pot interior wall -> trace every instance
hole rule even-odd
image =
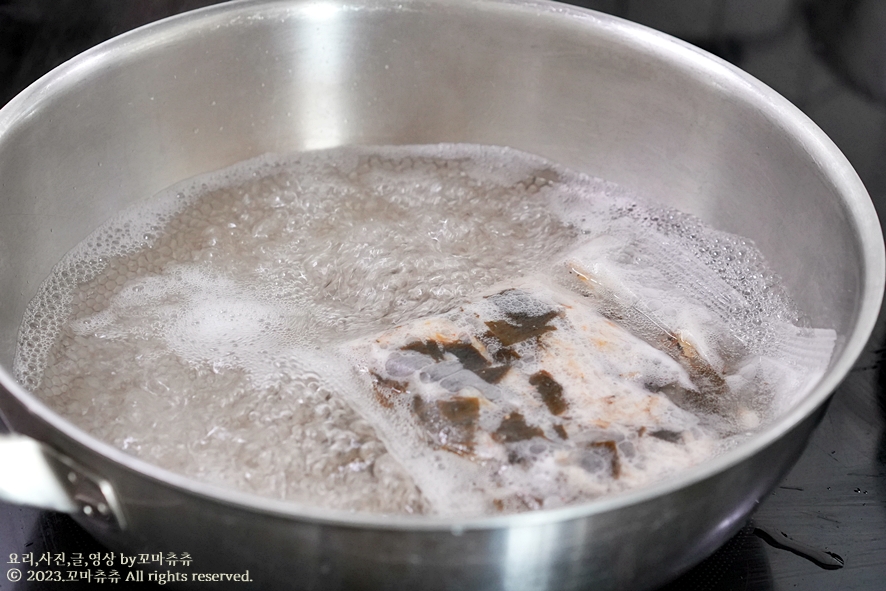
[[[858,312],[863,275],[859,237],[846,204],[809,150],[825,139],[796,140],[794,122],[783,123],[792,108],[750,85],[745,77],[653,32],[629,38],[619,21],[562,7],[475,3],[369,3],[279,3],[253,19],[248,4],[237,11],[207,10],[163,26],[162,35],[127,35],[92,51],[45,78],[13,101],[0,117],[0,351],[0,363],[10,366],[23,309],[59,258],[115,212],[185,178],[265,153],[330,147],[342,144],[468,142],[505,145],[532,152],[619,184],[636,193],[689,211],[722,229],[753,238],[814,324],[847,334]]]

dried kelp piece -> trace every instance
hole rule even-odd
[[[663,429],[653,431],[649,432],[650,436],[672,443],[680,443],[683,441],[683,437],[682,433],[674,431]]]
[[[725,409],[726,403],[730,396],[729,388],[723,376],[700,354],[695,346],[684,338],[680,333],[661,335],[658,340],[659,348],[680,364],[687,371],[698,392],[684,391],[683,402],[688,401],[696,407],[715,412],[721,412]]]
[[[492,434],[492,438],[499,443],[512,443],[526,440],[536,437],[544,437],[544,432],[538,427],[527,424],[522,413],[514,411],[508,414],[504,417],[496,431]]]
[[[588,444],[588,449],[600,452],[604,455],[609,457],[609,465],[612,477],[615,479],[619,478],[621,474],[621,463],[619,457],[618,447],[615,441],[611,440],[602,441],[592,442]]]
[[[479,399],[475,397],[467,397],[457,396],[448,400],[438,400],[436,404],[442,416],[455,425],[463,426],[468,425],[474,426],[479,416]]]
[[[708,412],[716,412],[726,405],[718,406],[713,406],[711,402],[711,391],[693,388],[686,388],[678,384],[671,383],[657,388],[651,388],[650,391],[659,392],[665,395],[677,406],[682,409],[692,412],[696,412],[699,410],[704,410]]]
[[[396,401],[395,398],[406,394],[408,390],[408,383],[399,381],[392,379],[383,377],[374,372],[370,372],[373,383],[373,393],[376,401],[384,407],[389,409],[393,407]]]
[[[415,395],[412,402],[412,411],[423,425],[430,440],[435,447],[463,456],[470,456],[474,453],[475,437],[480,410],[480,400],[475,397],[456,396],[449,399],[438,400],[428,404],[421,396]]]
[[[591,475],[601,476],[617,480],[622,476],[622,463],[618,443],[610,438],[604,440],[594,440],[581,442],[570,452],[568,461]]]
[[[505,315],[507,319],[501,320],[484,321],[489,331],[484,336],[495,339],[504,347],[509,347],[517,343],[540,336],[557,328],[549,323],[561,313],[557,310],[550,309],[543,311],[538,310],[538,300],[521,290],[509,289],[488,297]]]
[[[510,347],[501,346],[500,340],[498,343],[499,347],[491,352],[491,358],[498,363],[508,365],[522,358],[520,354]],[[486,333],[486,338],[494,337],[494,335],[490,335],[490,333]]]
[[[507,365],[500,365],[496,366],[491,366],[475,370],[474,373],[489,384],[495,384],[502,380],[509,370],[511,366]]]
[[[417,340],[400,347],[404,351],[412,351],[431,358],[435,361],[443,361],[445,351],[438,341],[432,340]]]
[[[556,328],[547,323],[558,315],[552,312],[538,317],[526,317],[522,319],[515,319],[488,321],[484,322],[489,330],[486,337],[497,339],[503,346],[508,347],[528,339],[537,337]]]
[[[568,404],[563,395],[563,388],[553,377],[547,370],[540,370],[529,377],[529,382],[538,392],[541,396],[542,400],[553,415],[562,415],[568,408]]]
[[[468,342],[458,341],[451,343],[446,343],[443,347],[444,352],[450,353],[458,359],[466,370],[476,372],[477,370],[486,368],[491,364],[473,344]]]

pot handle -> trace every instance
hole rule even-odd
[[[122,511],[112,486],[108,481],[97,476],[51,447],[32,438],[16,434],[0,433],[0,500],[10,503],[35,506],[40,508],[82,515],[104,528],[122,530],[125,524]]]

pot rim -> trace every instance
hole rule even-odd
[[[404,0],[396,5],[384,0],[243,0],[202,8],[147,24],[97,45],[50,71],[0,109],[0,140],[20,122],[37,114],[42,103],[60,90],[130,54],[196,31],[217,26],[233,26],[242,20],[268,18],[271,13],[293,17],[310,16],[311,12],[328,8],[346,10],[421,10],[428,7],[458,11],[501,11],[530,14],[534,18],[563,19],[563,26],[584,26],[677,67],[688,69],[711,85],[727,88],[779,126],[809,154],[837,193],[846,197],[845,205],[860,239],[863,275],[857,316],[842,351],[832,360],[830,368],[814,387],[788,412],[725,453],[662,480],[632,490],[565,507],[496,516],[470,517],[446,517],[361,513],[330,509],[268,498],[198,481],[151,464],[101,441],[60,416],[15,381],[5,367],[0,366],[0,384],[32,414],[73,441],[125,469],[205,499],[250,511],[330,525],[391,530],[461,532],[537,525],[579,519],[650,501],[717,475],[751,457],[784,436],[816,411],[846,376],[867,343],[879,313],[886,280],[886,255],[880,223],[867,191],[846,157],[815,123],[781,95],[737,67],[690,44],[644,26],[587,9],[541,0]]]

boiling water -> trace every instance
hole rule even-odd
[[[149,462],[203,480],[263,495],[340,509],[468,515],[561,506],[653,482],[716,455],[786,407],[823,373],[830,356],[835,333],[802,326],[797,313],[750,241],[712,230],[685,213],[641,204],[615,187],[513,149],[440,144],[436,146],[343,148],[284,157],[268,156],[177,185],[101,227],[61,261],[29,307],[20,332],[15,368],[18,379],[59,412],[89,432]]]

